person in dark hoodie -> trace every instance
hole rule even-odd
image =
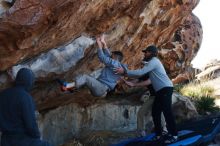
[[[36,120],[35,113],[35,107],[34,102],[32,97],[29,93],[34,83],[34,76],[33,72],[29,69],[25,68],[23,68],[18,71],[15,82],[15,86],[10,88],[6,89],[0,93],[0,130],[2,133],[1,142],[1,146],[51,146],[48,142],[40,140],[40,134]]]

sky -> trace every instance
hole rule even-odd
[[[200,19],[203,29],[203,38],[201,46],[199,51],[193,61],[192,60],[193,67],[202,69],[210,60],[216,59],[220,60],[220,13],[220,0],[200,0],[200,2],[197,6],[193,11],[194,14]]]

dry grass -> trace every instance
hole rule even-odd
[[[198,83],[192,82],[184,86],[179,90],[182,95],[187,96],[193,98],[205,97],[208,96],[213,97],[213,94],[215,90],[214,87],[206,85],[202,85],[202,83]]]
[[[215,88],[213,86],[205,85],[202,83],[192,82],[179,88],[178,89],[179,91],[182,95],[190,97],[195,103],[197,110],[200,114],[207,114],[212,113],[218,111],[219,111],[219,109],[215,104],[215,95],[214,97]]]

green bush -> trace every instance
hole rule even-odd
[[[197,109],[200,114],[207,114],[205,113],[210,112],[212,113],[220,110],[218,109],[220,108],[216,107],[215,102],[215,98],[208,96],[203,96],[201,97],[200,97],[195,100],[196,106]]]
[[[182,86],[183,87],[179,89],[179,91],[182,95],[190,97],[194,102],[195,100],[195,105],[197,109],[200,114],[205,114],[209,112],[214,112],[219,111],[219,109],[215,104],[215,99],[213,95],[214,91],[215,91],[213,87],[211,86],[204,85],[201,83],[197,83],[193,82],[186,85]]]
[[[174,84],[174,89],[176,92],[180,92],[180,90],[185,86],[182,84],[176,84],[175,86]]]

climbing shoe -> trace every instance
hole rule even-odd
[[[60,84],[60,89],[62,92],[66,92],[67,91],[72,93],[77,89],[74,87],[68,88],[67,85],[69,83],[62,80],[58,79],[55,80]]]

